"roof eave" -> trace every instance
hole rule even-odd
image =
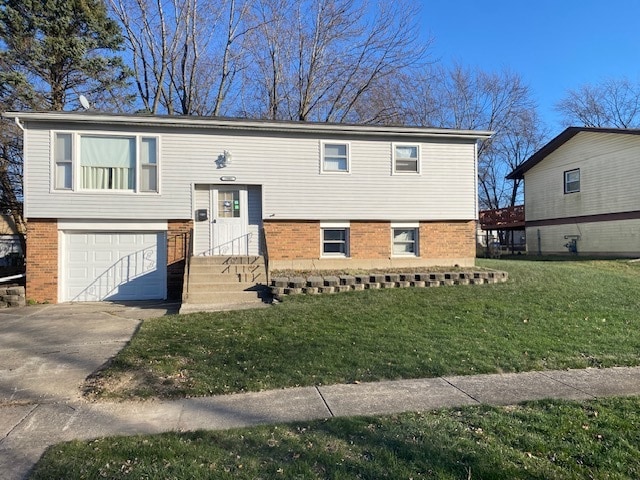
[[[567,127],[567,128],[541,148],[528,159],[506,176],[507,180],[523,179],[525,173],[536,165],[546,157],[576,135],[581,132],[608,133],[636,135],[640,135],[640,129],[626,129],[616,128],[594,127]]]
[[[395,136],[426,136],[482,140],[487,139],[493,135],[492,131],[461,130],[408,126],[391,126],[321,123],[238,119],[186,116],[169,116],[147,115],[95,114],[83,112],[4,112],[2,116],[13,119],[17,118],[24,121],[57,122],[65,122],[89,124],[114,124],[136,126],[168,126],[184,128],[211,128],[237,130],[250,130],[313,133],[370,135]]]

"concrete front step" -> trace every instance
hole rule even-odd
[[[264,264],[240,264],[236,265],[232,264],[227,265],[217,264],[191,264],[189,270],[190,274],[257,274],[266,275],[266,270]]]
[[[195,256],[190,259],[192,265],[264,265],[264,258],[261,256]]]
[[[183,298],[183,304],[224,304],[254,302],[258,304],[263,302],[263,298],[268,297],[270,293],[267,284],[267,274],[263,256],[216,256],[206,257],[191,257]]]
[[[255,274],[253,273],[234,273],[230,274],[208,273],[192,273],[189,277],[189,285],[212,283],[216,284],[221,283],[262,283],[266,284],[266,274],[262,273]]]
[[[213,293],[220,292],[241,292],[256,288],[256,282],[215,283],[210,282],[206,283],[197,283],[195,284],[190,282],[188,288],[188,293],[202,293],[209,292]]]
[[[247,303],[252,302],[259,303],[263,303],[263,296],[266,292],[262,290],[255,290],[253,291],[229,292],[189,292],[186,296],[185,303],[190,304],[214,304],[218,303],[222,304],[241,303]]]

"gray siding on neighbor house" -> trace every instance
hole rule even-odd
[[[556,149],[525,173],[525,204],[527,248],[530,253],[569,253],[565,245],[576,238],[578,253],[635,256],[640,252],[640,208],[640,171],[637,167],[640,157],[640,136],[620,133],[580,132]],[[580,169],[580,192],[564,194],[564,171]]]
[[[193,217],[191,193],[194,184],[222,184],[221,176],[234,176],[236,184],[260,186],[262,199],[261,218],[285,219],[339,220],[467,220],[476,218],[476,185],[475,140],[422,136],[413,141],[401,136],[397,138],[372,135],[329,135],[294,132],[263,132],[207,128],[152,126],[105,126],[97,129],[90,124],[59,123],[54,130],[67,131],[157,135],[160,139],[160,194],[147,194],[107,192],[52,191],[50,187],[51,156],[50,145],[52,123],[27,121],[26,182],[26,216],[31,218],[158,219],[187,219]],[[351,170],[348,174],[320,174],[320,144],[322,140],[350,142]],[[392,175],[392,145],[393,141],[421,144],[421,173],[417,175]],[[233,163],[225,168],[216,168],[215,159],[226,150],[233,153]],[[250,189],[250,202],[260,194]],[[259,225],[253,210],[251,225]]]
[[[640,160],[640,136],[615,133],[580,132],[525,173],[525,213],[527,222],[548,219],[603,214],[640,210],[640,168],[637,168]],[[564,171],[580,168],[580,192],[564,194]]]

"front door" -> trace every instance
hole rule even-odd
[[[211,189],[211,205],[210,209],[212,213],[211,224],[211,255],[247,255],[249,242],[248,233],[248,214],[247,201],[248,197],[246,187],[240,186],[220,186],[214,185]]]

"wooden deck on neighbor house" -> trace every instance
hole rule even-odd
[[[524,229],[525,225],[525,214],[524,205],[519,205],[500,209],[484,210],[479,212],[479,222],[482,230],[513,230]]]

